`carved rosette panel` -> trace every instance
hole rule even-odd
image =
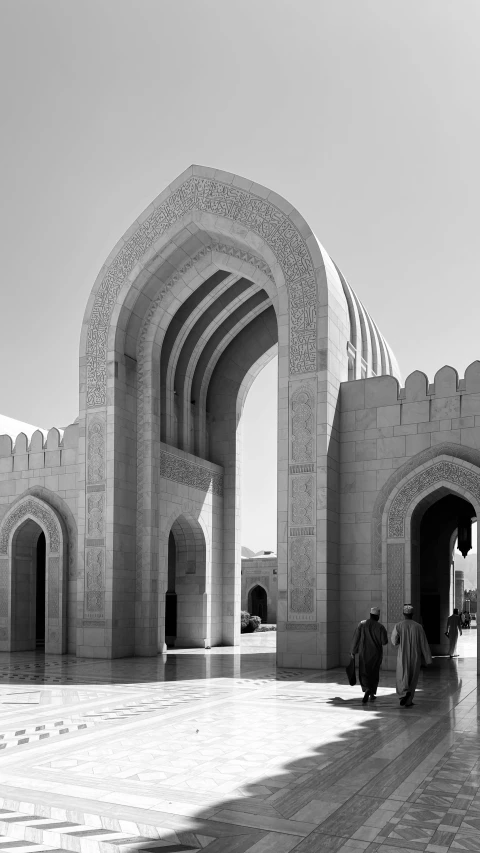
[[[9,573],[9,561],[7,557],[0,557],[0,618],[4,618],[8,616],[8,595]]]
[[[40,521],[47,530],[49,541],[49,548],[50,552],[60,552],[61,540],[58,524],[52,513],[37,501],[32,499],[28,499],[23,501],[7,515],[3,522],[0,534],[0,554],[6,554],[8,551],[8,545],[11,533],[22,520],[30,517]]]
[[[440,482],[445,481],[452,484],[469,493],[480,503],[480,477],[470,469],[449,461],[441,461],[420,472],[404,485],[392,502],[388,516],[388,538],[403,538],[405,534],[405,519],[410,505],[415,498],[423,492]]]
[[[135,266],[156,241],[184,215],[194,210],[203,211],[235,221],[261,236],[273,252],[282,270],[290,296],[290,370],[292,374],[316,372],[316,277],[312,258],[304,238],[288,217],[272,203],[238,187],[212,179],[193,176],[188,179],[146,218],[120,250],[109,267],[97,292],[87,334],[87,407],[104,407],[106,400],[106,371],[108,330],[115,301],[123,283]]]
[[[210,490],[214,495],[223,496],[223,475],[175,454],[164,451],[162,451],[160,457],[160,476],[185,485],[196,488],[206,493]]]
[[[89,493],[87,496],[87,536],[90,538],[103,538],[105,534],[105,492],[98,493]]]
[[[293,394],[291,404],[291,463],[315,463],[315,396],[313,390],[310,386],[303,386]]]
[[[60,558],[57,556],[50,556],[48,560],[47,580],[48,586],[48,619],[58,619],[60,614],[59,601],[59,585],[60,563]]]
[[[84,617],[104,618],[105,612],[105,552],[103,548],[92,548],[86,548],[85,596],[84,607]]]
[[[387,546],[387,573],[388,595],[388,623],[396,622],[400,619],[403,611],[404,597],[405,546],[403,543],[389,543]]]
[[[86,494],[85,499],[86,516],[85,521],[85,562],[84,585],[84,617],[103,618],[105,607],[105,526],[106,504],[106,422],[103,414],[95,414],[89,420],[87,426]]]
[[[313,525],[314,521],[314,474],[303,476],[291,476],[291,525]]]
[[[316,581],[315,570],[316,566],[315,559],[315,537],[295,537],[290,541],[289,554],[289,618],[293,615],[299,616],[303,615],[312,616],[315,612],[315,603]]]
[[[90,421],[88,426],[87,449],[87,484],[98,484],[104,482],[105,478],[105,462],[106,452],[105,429],[105,422],[103,417],[97,416]]]
[[[288,592],[288,624],[300,623],[309,621],[313,624],[316,617],[316,451],[315,416],[316,400],[315,385],[304,383],[290,390],[289,459],[289,501]]]
[[[60,636],[58,629],[52,629],[54,630],[49,630],[48,635],[48,641],[50,646],[55,646],[59,642]]]

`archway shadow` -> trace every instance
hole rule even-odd
[[[170,653],[165,660],[137,659],[106,662],[78,661],[79,667],[92,666],[89,679],[64,659],[63,675],[70,673],[78,686],[100,683],[118,685],[168,686],[170,681],[189,687],[189,682],[225,680],[229,698],[238,697],[237,713],[251,715],[250,737],[242,751],[248,755],[259,749],[263,734],[254,727],[255,708],[261,709],[262,727],[267,719],[275,726],[293,719],[301,708],[300,730],[305,725],[305,748],[286,742],[285,751],[295,753],[269,770],[259,765],[256,773],[239,774],[238,783],[232,791],[196,790],[169,781],[148,783],[134,774],[122,779],[101,777],[95,784],[110,791],[107,801],[94,801],[95,783],[92,779],[92,800],[85,800],[87,783],[81,774],[74,777],[83,790],[81,811],[105,816],[169,827],[176,840],[160,848],[168,852],[203,849],[210,853],[245,853],[258,844],[261,850],[335,851],[357,832],[456,726],[456,705],[464,697],[463,670],[467,669],[465,690],[475,682],[473,664],[460,667],[453,661],[435,661],[433,668],[422,670],[419,687],[418,709],[400,709],[394,691],[394,672],[382,672],[380,694],[376,702],[363,707],[360,687],[349,688],[343,669],[321,672],[274,669],[274,654],[241,655],[214,650],[200,654]],[[222,724],[222,714],[214,724],[210,707],[196,709],[185,748],[189,751],[196,732],[201,739],[202,729]],[[40,656],[30,654],[31,660],[16,663],[14,672],[32,684],[36,662],[41,666]],[[70,785],[74,774],[51,768],[47,776]],[[134,807],[131,800],[156,799],[155,809]],[[72,810],[79,807],[75,796],[66,793],[64,800]],[[442,678],[442,697],[435,694],[439,674]],[[72,752],[82,748],[81,741],[71,740]],[[242,689],[232,694],[232,682],[242,682]],[[109,737],[123,736],[121,728],[109,731]],[[152,717],[152,726],[163,724],[160,716]],[[221,777],[222,762],[219,758],[216,774]],[[176,760],[175,748],[172,744],[171,761]],[[311,726],[318,718],[318,731]],[[105,761],[115,764],[115,755]],[[139,842],[132,850],[146,846]],[[136,681],[130,680],[136,668]],[[157,677],[163,668],[163,680]]]

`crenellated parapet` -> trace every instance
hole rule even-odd
[[[40,469],[53,469],[75,465],[77,461],[77,457],[79,426],[76,422],[63,429],[53,427],[49,431],[38,429],[29,438],[24,431],[15,436],[5,434],[0,436],[0,473],[36,471]]]
[[[374,408],[401,404],[407,417],[416,415],[419,420],[440,420],[458,418],[465,416],[480,415],[480,361],[476,360],[466,368],[464,377],[460,380],[458,373],[453,367],[446,365],[437,371],[431,384],[425,373],[418,370],[411,373],[405,380],[403,388],[394,376],[381,376],[371,377],[342,384],[342,411]],[[468,400],[472,395],[479,395],[472,400]]]

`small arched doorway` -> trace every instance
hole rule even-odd
[[[68,542],[65,525],[57,510],[44,501],[28,493],[16,502],[5,515],[0,525],[0,650],[5,651],[23,651],[44,648],[47,654],[64,654],[67,650],[67,588]]]
[[[167,648],[180,647],[204,647],[211,644],[207,634],[206,601],[205,585],[206,579],[206,544],[204,534],[200,523],[192,517],[182,514],[173,523],[168,537],[167,586],[165,597],[165,641]]]
[[[46,539],[42,529],[33,519],[28,519],[15,532],[12,542],[11,618],[11,651],[44,649],[46,630],[45,626],[46,616]]]
[[[267,593],[264,587],[257,584],[249,591],[248,598],[248,608],[250,615],[259,616],[264,624],[267,622],[268,605],[267,602]]]

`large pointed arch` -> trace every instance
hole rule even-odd
[[[85,437],[85,492],[79,499],[86,509],[79,555],[96,568],[98,610],[83,609],[83,648],[86,655],[103,628],[104,656],[157,653],[158,607],[151,590],[161,588],[165,575],[159,543],[163,512],[167,514],[172,486],[161,477],[167,453],[169,471],[179,471],[178,489],[194,488],[198,505],[211,504],[216,558],[221,575],[215,581],[222,590],[223,642],[237,643],[240,577],[238,427],[244,393],[257,364],[279,343],[279,465],[282,471],[278,479],[280,631],[303,632],[291,645],[298,651],[301,645],[308,665],[335,665],[338,653],[336,616],[325,607],[331,584],[320,577],[337,571],[337,558],[329,525],[335,524],[335,512],[317,515],[314,497],[303,515],[306,524],[298,524],[292,506],[298,498],[297,475],[308,476],[308,495],[316,496],[316,481],[337,467],[329,457],[336,454],[335,411],[330,403],[348,372],[347,345],[351,332],[345,290],[335,266],[301,215],[285,200],[264,187],[228,173],[193,165],[168,187],[136,221],[112,252],[96,281],[87,306],[81,340],[81,378],[80,417]],[[304,428],[290,407],[299,387],[308,387],[317,430],[308,443],[309,457],[298,471],[295,432]],[[217,298],[208,322],[201,315],[211,294]],[[211,478],[206,462],[218,464]],[[212,487],[222,477],[221,489]],[[136,601],[127,593],[135,588]],[[125,629],[135,623],[135,633]]]

